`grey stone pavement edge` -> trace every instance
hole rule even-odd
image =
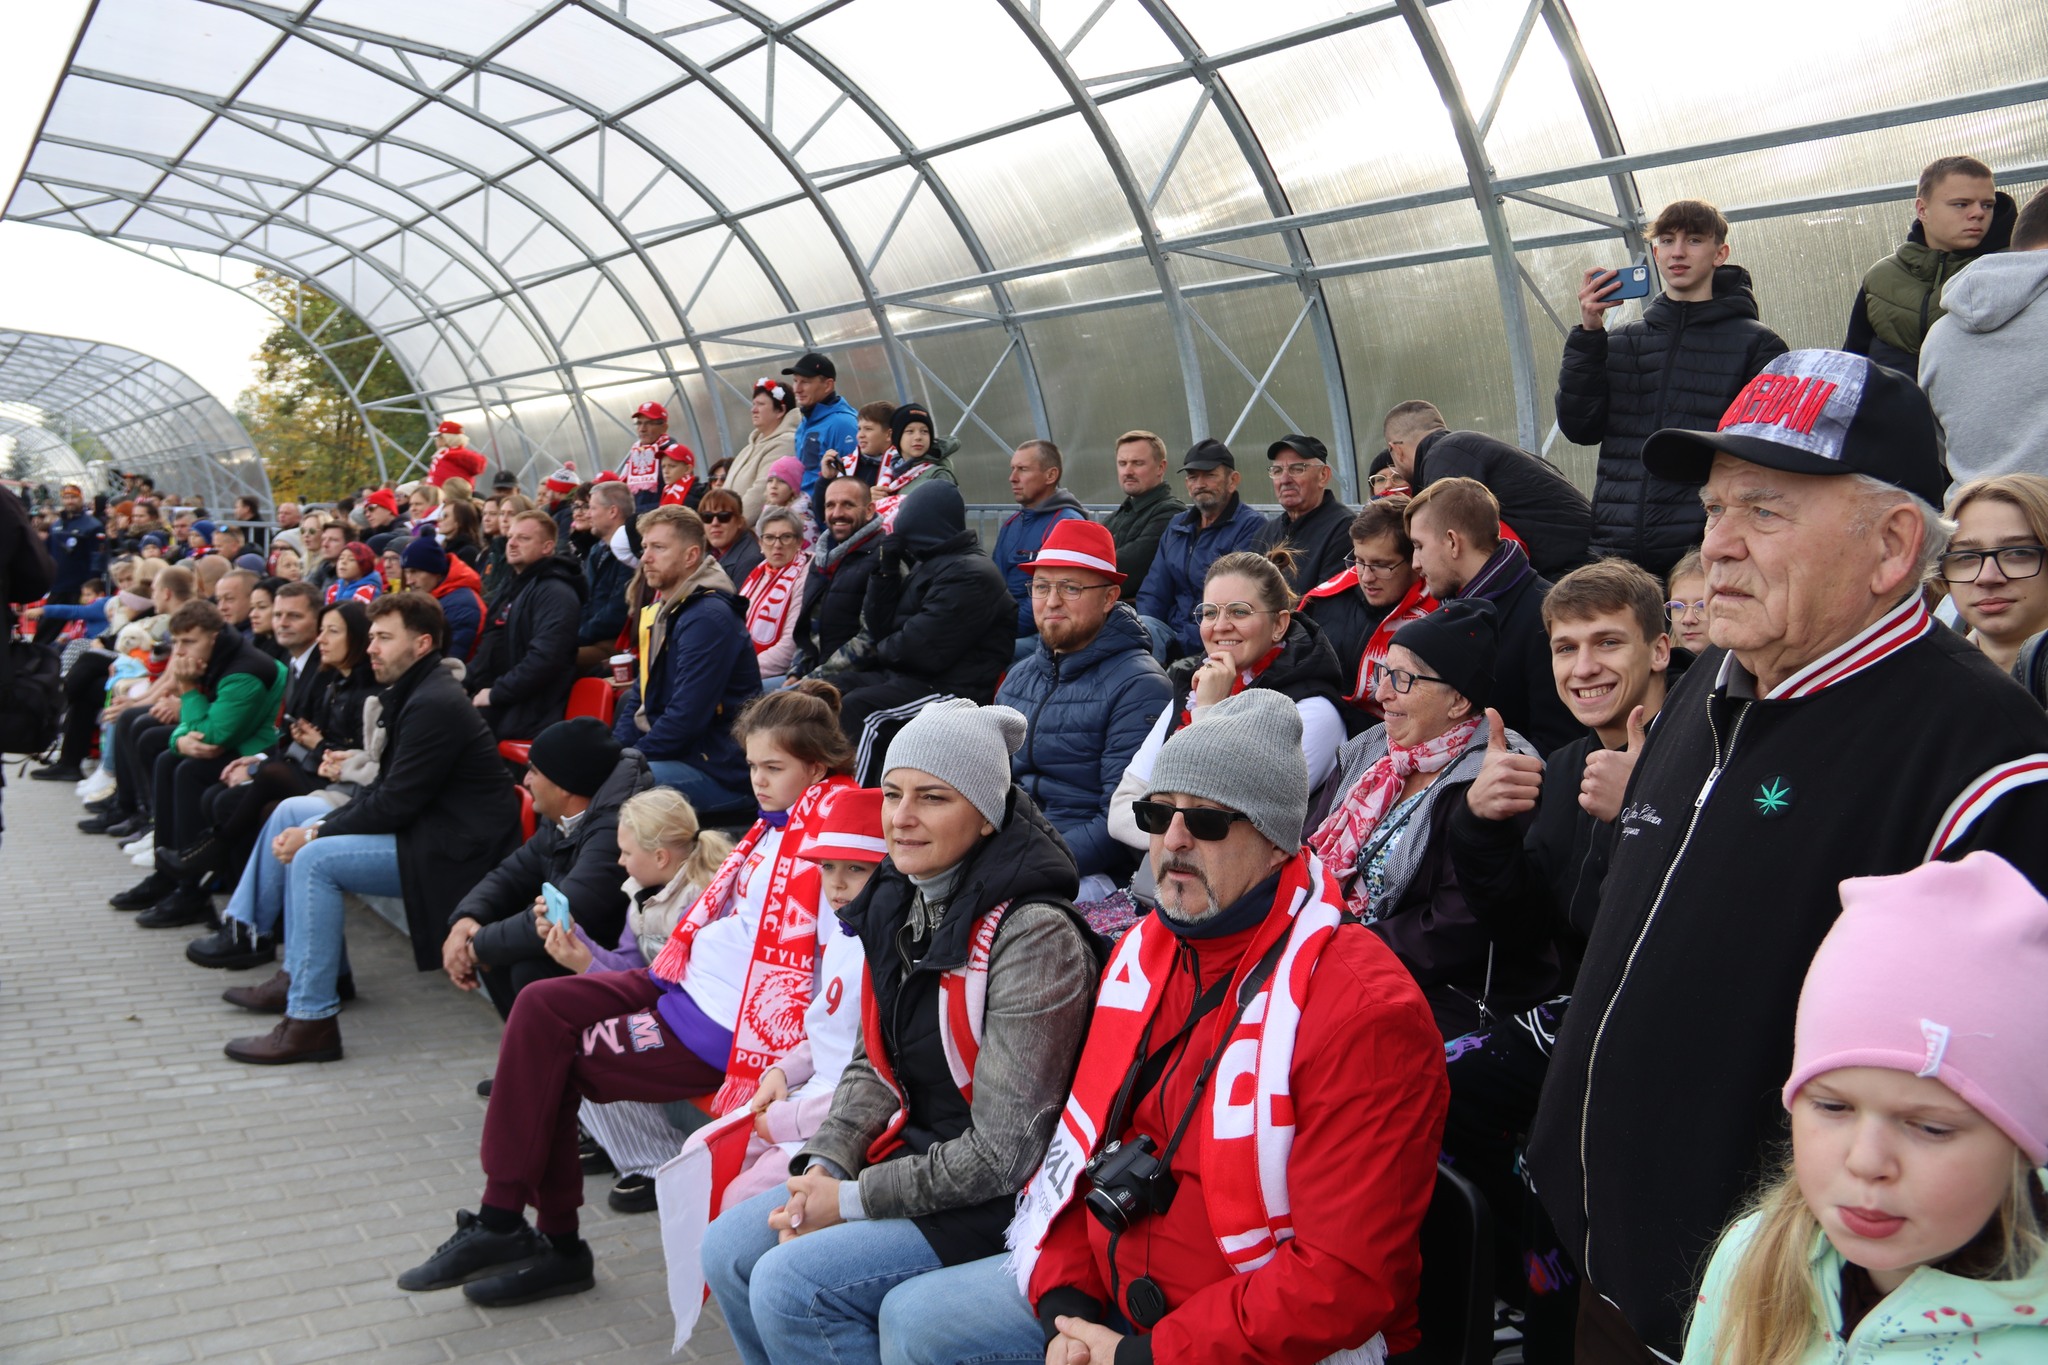
[[[412,968],[408,943],[374,914],[353,912],[347,933],[360,996],[342,1014],[344,1061],[258,1069],[227,1061],[221,1044],[272,1024],[220,1002],[220,990],[270,973],[205,971],[184,961],[183,945],[202,930],[142,930],[105,899],[141,876],[109,839],[75,831],[81,812],[69,785],[26,782],[9,762],[0,863],[0,1360],[10,1365],[101,1360],[131,1365],[202,1360],[270,1365],[347,1360],[393,1365],[454,1360],[524,1364],[667,1362],[672,1331],[656,1215],[616,1216],[605,1206],[606,1177],[588,1181],[583,1232],[595,1248],[597,1284],[592,1292],[506,1310],[479,1310],[455,1290],[407,1295],[392,1280],[452,1233],[454,1210],[474,1207],[482,1186],[476,1151],[485,1107],[473,1087],[494,1068],[500,1024],[486,1001]],[[680,1360],[737,1360],[710,1304]]]

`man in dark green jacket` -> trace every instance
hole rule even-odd
[[[1157,551],[1158,542],[1168,522],[1187,506],[1167,486],[1168,455],[1162,439],[1147,430],[1132,430],[1120,437],[1114,450],[1118,483],[1127,496],[1106,521],[1115,545],[1118,564],[1125,577],[1125,600],[1134,600]]]
[[[2010,196],[1996,190],[1992,169],[1972,156],[1948,156],[1934,161],[1923,170],[1916,190],[1915,217],[1905,244],[1870,268],[1855,299],[1844,349],[1916,378],[1921,347],[1929,328],[1946,313],[1941,299],[1945,284],[1976,258],[2008,249],[2017,211]]]

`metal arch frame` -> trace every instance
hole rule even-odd
[[[0,401],[14,402],[49,415],[73,435],[90,433],[122,464],[157,474],[174,469],[180,477],[203,480],[209,502],[249,493],[265,505],[273,499],[266,473],[249,437],[230,411],[192,378],[165,361],[114,344],[48,334],[0,330]],[[253,467],[253,481],[236,466]]]
[[[20,446],[28,447],[30,455],[48,475],[57,478],[85,478],[89,472],[85,463],[72,446],[49,429],[27,420],[0,412],[0,436],[12,439]]]

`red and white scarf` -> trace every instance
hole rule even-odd
[[[1476,716],[1459,723],[1441,735],[1409,748],[1389,742],[1388,752],[1370,766],[1310,838],[1309,845],[1350,889],[1346,901],[1352,912],[1365,915],[1370,905],[1364,877],[1353,877],[1359,852],[1381,821],[1399,801],[1403,785],[1411,774],[1439,772],[1466,751],[1484,721]]]
[[[1248,687],[1272,665],[1284,648],[1284,641],[1276,645],[1247,668],[1240,670],[1232,683],[1229,695],[1236,696]],[[1176,724],[1176,728],[1190,724],[1195,703],[1195,691],[1191,686]]]
[[[952,1080],[971,1107],[973,1096],[973,1076],[982,1038],[988,971],[992,947],[1010,902],[1005,901],[984,914],[976,924],[966,962],[941,974],[938,1024],[940,1041]],[[902,1145],[902,1132],[908,1118],[905,1090],[896,1077],[881,1022],[875,991],[866,988],[861,992],[863,1040],[866,1058],[880,1080],[896,1097],[897,1107],[883,1132],[868,1147],[869,1164],[884,1161]]]
[[[660,465],[663,458],[678,459],[690,464],[694,475],[694,462],[672,437],[663,436],[650,443],[636,443],[630,447],[618,471],[630,490],[637,494],[655,492],[660,486]]]
[[[1273,909],[1234,971],[1230,1001],[1256,966],[1283,936],[1287,939],[1275,967],[1239,1017],[1224,1046],[1201,1113],[1202,1191],[1208,1220],[1222,1256],[1236,1274],[1248,1274],[1265,1265],[1294,1234],[1287,1175],[1294,1132],[1291,1077],[1296,1035],[1317,958],[1341,923],[1343,912],[1336,885],[1321,861],[1305,850],[1290,860],[1281,877]],[[1141,918],[1120,942],[1103,978],[1075,1081],[1044,1160],[1023,1191],[1006,1234],[1010,1270],[1028,1300],[1040,1251],[1056,1217],[1072,1201],[1087,1160],[1113,1134],[1102,1131],[1172,972],[1178,940],[1155,916]],[[1335,1361],[1382,1360],[1385,1345],[1378,1338],[1329,1358]]]
[[[791,607],[801,601],[801,587],[807,572],[807,559],[800,554],[779,571],[764,561],[751,570],[740,590],[748,604],[745,621],[747,632],[757,654],[770,650],[782,639],[790,619]]]
[[[1375,629],[1364,647],[1356,674],[1354,691],[1347,701],[1376,715],[1381,713],[1373,698],[1370,680],[1372,665],[1384,661],[1394,633],[1403,625],[1436,611],[1441,604],[1427,590],[1425,582],[1418,576],[1402,599],[1392,608]]]
[[[883,522],[885,531],[892,531],[896,514],[902,499],[913,484],[938,468],[936,463],[923,460],[901,464],[899,452],[893,447],[882,457],[881,468],[874,490],[874,515]]]
[[[658,505],[687,505],[689,495],[694,484],[694,473],[680,480],[670,483],[662,491]]]
[[[853,784],[850,778],[835,775],[807,789],[790,811],[778,843],[742,995],[723,1086],[713,1101],[714,1112],[723,1116],[752,1098],[762,1074],[803,1038],[803,1019],[814,987],[820,873],[817,864],[796,858],[806,820],[830,790]],[[730,913],[738,877],[771,825],[764,819],[756,821],[685,916],[677,924],[648,972],[660,981],[678,985],[685,979],[694,938],[706,925]]]
[[[669,1298],[677,1329],[671,1353],[680,1351],[693,1332],[708,1292],[702,1265],[702,1246],[709,1223],[722,1211],[725,1192],[744,1171],[753,1130],[753,1113],[742,1107],[696,1129],[685,1141],[679,1154],[660,1167],[656,1174],[660,1213],[660,1230],[668,1274]]]

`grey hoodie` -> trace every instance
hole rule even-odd
[[[1949,468],[1956,485],[1995,474],[2048,472],[2048,323],[2048,249],[1991,254],[1973,262],[1947,284],[1942,297],[1947,314],[1930,329],[1922,349],[1919,378],[1946,430]]]

